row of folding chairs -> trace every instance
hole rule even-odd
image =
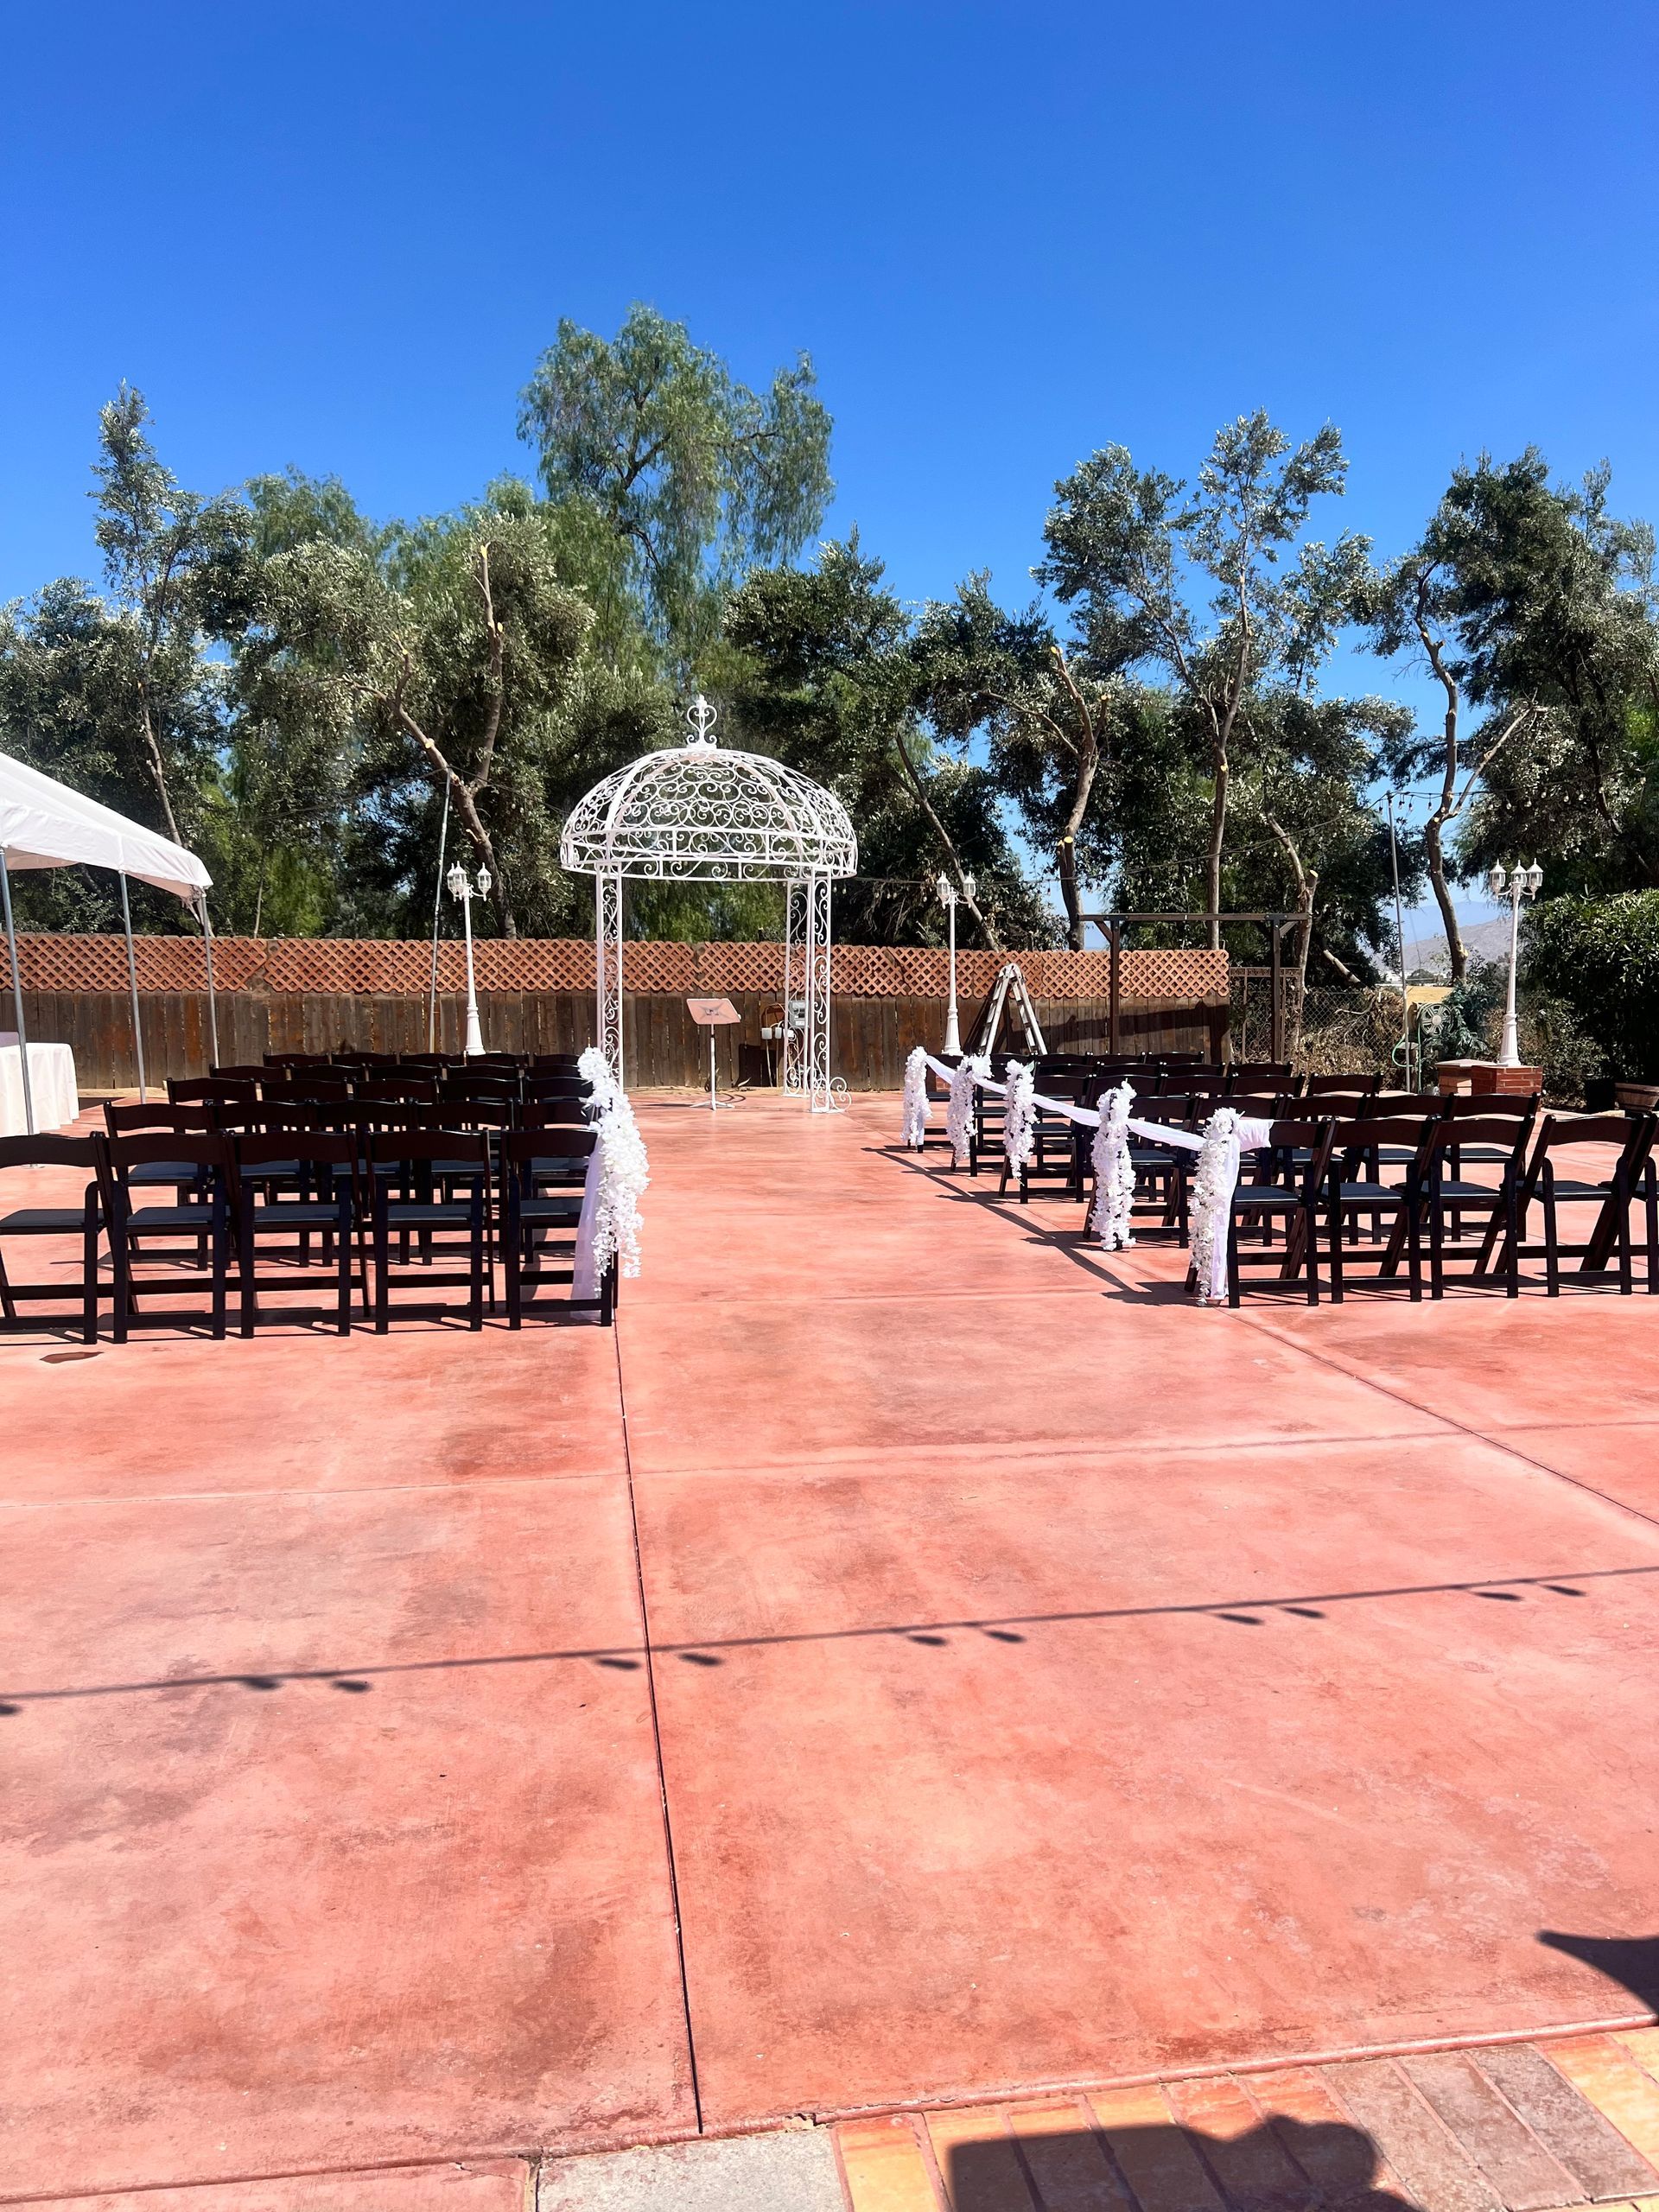
[[[480,1073],[471,1068],[367,1070],[335,1065],[320,1069],[219,1067],[208,1077],[168,1079],[168,1098],[172,1104],[326,1104],[353,1101],[435,1104],[461,1100],[517,1109],[531,1103],[554,1098],[588,1096],[591,1087],[574,1071],[497,1071]]]
[[[378,1069],[471,1070],[480,1071],[503,1071],[529,1072],[576,1071],[581,1056],[576,1053],[529,1054],[500,1052],[462,1053],[426,1052],[386,1052],[343,1046],[329,1052],[280,1052],[264,1053],[260,1067],[319,1070],[334,1067]]]
[[[112,1340],[124,1343],[132,1326],[207,1325],[214,1338],[225,1337],[232,1294],[245,1337],[264,1320],[331,1320],[341,1334],[351,1330],[356,1301],[378,1333],[397,1319],[461,1313],[474,1331],[497,1306],[497,1262],[509,1327],[533,1311],[550,1317],[592,1311],[608,1325],[615,1309],[614,1271],[607,1269],[593,1298],[537,1299],[539,1286],[571,1283],[585,1179],[595,1139],[590,1128],[563,1122],[502,1133],[423,1127],[358,1131],[296,1126],[229,1130],[175,1127],[0,1140],[0,1169],[78,1169],[87,1177],[79,1206],[24,1206],[0,1212],[0,1320],[9,1331],[37,1325],[22,1308],[77,1300],[83,1340],[97,1340],[100,1301],[110,1301]],[[80,1240],[79,1283],[14,1281],[3,1261],[7,1239],[74,1236]],[[405,1289],[464,1291],[461,1300],[392,1299]],[[186,1293],[207,1306],[157,1306],[153,1300]],[[297,1306],[286,1301],[321,1289],[327,1303]],[[100,1238],[108,1245],[109,1277],[100,1268]],[[192,1109],[158,1109],[170,1122]]]
[[[1281,1118],[1272,1122],[1268,1146],[1246,1155],[1227,1221],[1230,1300],[1238,1304],[1247,1269],[1267,1269],[1281,1285],[1300,1285],[1309,1304],[1319,1302],[1321,1243],[1333,1301],[1340,1302],[1355,1267],[1372,1263],[1376,1284],[1406,1280],[1412,1300],[1442,1298],[1448,1282],[1503,1286],[1508,1297],[1519,1296],[1522,1261],[1542,1260],[1548,1295],[1560,1295],[1564,1262],[1577,1260],[1579,1277],[1597,1282],[1612,1275],[1624,1295],[1634,1286],[1633,1210],[1641,1209],[1646,1290],[1659,1294],[1659,1180],[1653,1155],[1659,1116],[1537,1113],[1536,1101],[1459,1097],[1435,1102],[1438,1110],[1387,1111],[1347,1118]],[[1131,1146],[1148,1206],[1186,1243],[1192,1153]],[[1592,1210],[1585,1235],[1572,1242],[1563,1234],[1563,1211]],[[1535,1207],[1542,1235],[1531,1235]]]
[[[1317,1098],[1347,1101],[1376,1095],[1382,1078],[1376,1075],[1300,1076],[1285,1062],[1230,1063],[1224,1068],[1168,1058],[1155,1061],[1105,1060],[1096,1055],[1045,1058],[1034,1064],[1034,1088],[1039,1094],[1093,1109],[1103,1095],[1127,1080],[1134,1084],[1138,1102],[1177,1101],[1211,1110],[1218,1103],[1257,1113],[1264,1096],[1275,1106]],[[1070,1119],[1039,1106],[1033,1118],[1033,1157],[1021,1178],[1022,1198],[1031,1181],[1059,1181],[1074,1193],[1081,1187],[1083,1142]],[[969,1146],[969,1173],[977,1177],[982,1155],[995,1159],[1001,1152],[1007,1102],[999,1094],[976,1090]],[[992,1071],[1001,1081],[1009,1061],[1006,1058]]]

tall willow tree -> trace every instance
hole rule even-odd
[[[820,524],[835,487],[829,472],[830,415],[816,396],[814,370],[804,353],[759,394],[735,379],[720,357],[693,344],[684,327],[636,304],[613,340],[563,321],[522,395],[519,432],[536,451],[543,487],[555,511],[562,570],[594,604],[599,642],[615,658],[627,657],[642,630],[667,674],[682,683],[718,632],[724,595],[749,570],[791,562]]]

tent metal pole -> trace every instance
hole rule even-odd
[[[36,1132],[29,1058],[29,1045],[23,1008],[20,969],[10,887],[10,874],[3,849],[0,849],[0,899],[3,906],[3,921],[9,945],[11,983],[17,1033],[27,1132],[32,1137]]]
[[[429,997],[427,1049],[429,1053],[436,1051],[436,1010],[439,950],[439,936],[444,877],[444,862],[447,848],[447,828],[451,798],[451,784],[446,779],[442,819],[435,899]]]
[[[127,878],[124,870],[118,871],[120,886],[129,977],[135,1055],[141,1103],[147,1103],[145,1067],[134,944],[130,918]]]
[[[216,1000],[213,957],[213,934],[206,890],[200,893],[200,915],[203,933],[208,1001],[211,1059],[215,1067],[219,1063],[219,1052],[216,1012]]]

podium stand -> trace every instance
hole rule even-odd
[[[719,1110],[715,1054],[715,1033],[718,1027],[740,1023],[741,1017],[728,998],[691,998],[686,1002],[694,1023],[708,1030],[709,1036],[710,1109]],[[734,1100],[727,1102],[727,1110],[732,1109],[739,1102]]]

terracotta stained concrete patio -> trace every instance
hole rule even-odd
[[[645,1101],[652,1165],[643,1280],[626,1287],[619,1326],[466,1332],[411,1321],[382,1340],[275,1332],[222,1344],[161,1334],[67,1359],[43,1339],[0,1343],[3,1421],[4,2076],[0,2199],[637,2142],[819,2114],[1648,2018],[1655,1993],[1656,1631],[1659,1630],[1659,1299],[1455,1294],[1441,1307],[1358,1294],[1340,1311],[1253,1296],[1238,1315],[1184,1306],[1174,1254],[1101,1255],[1052,1199],[1020,1208],[893,1149],[897,1101],[865,1098],[829,1120],[760,1100],[728,1117]]]

